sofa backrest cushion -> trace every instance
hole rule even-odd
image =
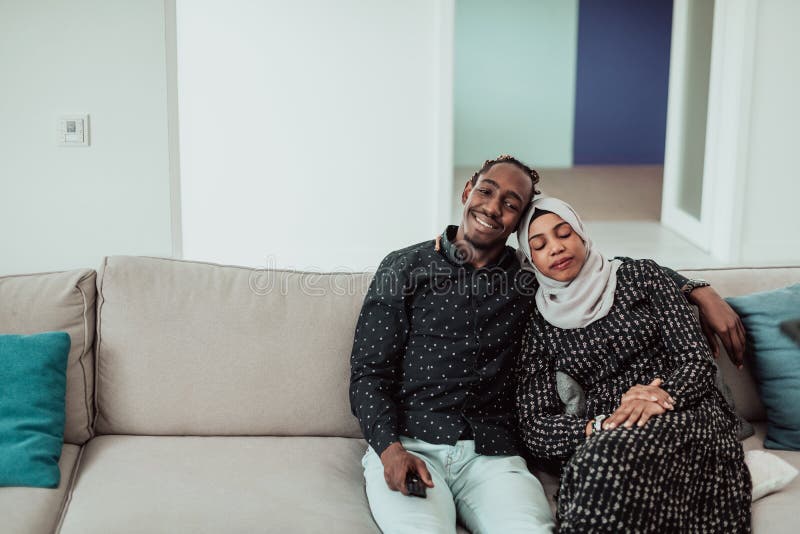
[[[356,320],[372,273],[339,273],[327,274],[263,270],[166,259],[135,257],[107,257],[99,280],[96,401],[98,412],[96,431],[103,434],[181,435],[308,435],[357,437],[361,434],[348,406],[349,358]],[[800,267],[782,268],[681,271],[685,276],[708,279],[722,296],[733,296],[785,286],[800,280]],[[735,370],[724,353],[718,362],[734,394],[738,411],[748,420],[764,420],[764,410],[749,372]]]
[[[137,257],[110,257],[105,260],[99,285],[98,312],[97,405],[97,433],[105,434],[184,435],[303,435],[360,437],[359,427],[349,408],[349,357],[357,318],[371,274],[318,274],[287,271],[266,271],[177,260]]]
[[[763,268],[732,268],[679,271],[685,276],[692,278],[702,278],[708,280],[719,294],[724,297],[737,296],[779,288],[800,282],[800,267],[765,267]],[[718,363],[726,382],[732,390],[737,412],[746,419],[752,421],[766,421],[766,414],[751,372],[752,364],[746,357],[743,371],[732,365],[724,348],[720,346],[720,356]]]
[[[93,407],[92,403],[94,356],[93,346],[95,335],[96,274],[94,270],[83,269],[71,271],[9,276],[0,277],[0,334],[32,334],[51,331],[63,331],[69,334],[71,343],[66,370],[66,390],[64,442],[81,445],[92,437]]]

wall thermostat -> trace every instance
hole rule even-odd
[[[58,144],[61,146],[89,146],[89,118],[88,114],[82,114],[80,115],[65,115],[60,117],[58,121]]]

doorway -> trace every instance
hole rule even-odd
[[[703,250],[661,225],[665,198],[664,183],[668,104],[672,105],[670,73],[673,41],[673,10],[683,9],[683,0],[657,0],[642,2],[635,0],[569,0],[561,2],[510,1],[492,5],[476,0],[456,0],[454,62],[454,199],[483,160],[508,152],[537,169],[542,177],[540,188],[544,194],[566,199],[582,214],[595,239],[609,254],[651,257],[678,266],[710,266],[718,264]],[[702,155],[705,149],[705,108],[707,104],[713,0],[700,0],[694,8],[691,50],[706,49],[693,59],[692,68],[705,74],[684,77],[685,91],[696,104],[688,113],[694,120],[681,126],[691,134],[681,137],[701,158],[686,158],[674,174],[688,177],[680,189],[682,205],[691,210],[702,204]],[[454,215],[460,214],[460,204],[453,204]]]

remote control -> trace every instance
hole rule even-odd
[[[406,478],[406,486],[409,496],[414,496],[422,498],[426,498],[426,486],[422,482],[416,472],[408,471]]]

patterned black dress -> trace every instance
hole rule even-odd
[[[715,366],[696,318],[674,284],[652,260],[638,260],[625,262],[619,269],[614,305],[607,316],[583,328],[563,330],[546,323],[538,311],[534,309],[519,361],[517,395],[519,423],[523,441],[532,456],[565,460],[557,504],[561,532],[711,532],[729,533],[750,531],[751,482],[740,443],[735,438],[736,418],[714,385]],[[589,418],[614,412],[622,395],[634,384],[647,384],[659,376],[665,382],[662,386],[675,400],[675,410],[651,418],[644,427],[609,429],[586,438],[585,428]],[[586,418],[566,415],[556,389],[555,371],[567,373],[583,386],[586,393]]]

